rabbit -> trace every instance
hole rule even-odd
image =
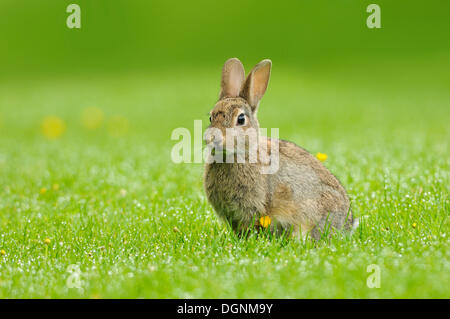
[[[317,241],[324,234],[330,235],[339,230],[350,232],[357,223],[353,218],[349,198],[344,188],[338,180],[319,160],[304,149],[289,141],[273,139],[259,135],[259,123],[257,117],[259,103],[267,88],[272,66],[271,60],[266,59],[257,64],[246,77],[243,65],[236,57],[227,60],[223,66],[219,99],[210,113],[210,124],[208,129],[217,129],[226,137],[227,128],[239,127],[244,131],[253,128],[258,132],[257,143],[266,143],[269,149],[274,142],[278,142],[279,154],[279,168],[274,174],[263,174],[260,169],[263,164],[260,159],[255,162],[223,162],[210,160],[205,163],[204,176],[204,189],[208,200],[220,219],[227,221],[235,232],[241,233],[253,226],[256,228],[267,227],[260,224],[261,217],[270,216],[269,231],[276,233],[288,233],[292,236],[304,239],[309,235]],[[225,154],[235,151],[227,149],[227,138],[218,139],[207,137],[207,144],[225,149]]]

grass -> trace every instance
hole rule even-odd
[[[0,250],[0,298],[9,298],[280,298],[450,298],[449,256],[449,136],[450,100],[448,68],[438,63],[412,69],[398,64],[330,71],[278,70],[275,64],[269,91],[259,107],[261,127],[280,127],[280,138],[293,141],[314,153],[327,153],[326,166],[338,176],[349,192],[355,216],[365,216],[353,237],[335,237],[329,242],[322,240],[316,245],[261,236],[239,239],[218,221],[202,190],[202,164],[173,164],[170,160],[170,132],[177,127],[186,127],[192,131],[194,119],[208,120],[207,113],[217,98],[220,69],[144,74],[17,79],[0,83]],[[50,115],[64,121],[62,135],[50,140],[41,134],[42,121]],[[80,119],[85,109],[91,105],[101,110],[93,129],[87,129]],[[367,267],[373,264],[380,266],[381,288],[367,287]],[[80,272],[79,288],[68,288],[77,268]]]

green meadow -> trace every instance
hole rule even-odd
[[[450,298],[449,180],[450,58],[448,43],[441,41],[446,27],[439,18],[447,11],[418,7],[412,9],[382,1],[383,29],[367,31],[365,5],[333,2],[323,11],[307,1],[298,7],[299,20],[280,3],[270,11],[258,6],[248,20],[244,11],[236,11],[237,26],[225,27],[233,10],[221,4],[205,5],[197,10],[182,4],[170,10],[164,5],[137,1],[131,6],[119,0],[117,6],[79,1],[86,18],[81,31],[64,28],[65,4],[50,1],[35,9],[43,14],[34,29],[19,25],[20,21],[9,16],[37,17],[28,2],[6,2],[0,6],[0,28],[9,47],[0,53],[2,71],[0,75],[0,298]],[[328,154],[324,163],[340,180],[350,195],[354,215],[362,221],[352,236],[337,236],[317,242],[288,240],[263,234],[241,239],[219,221],[205,197],[202,182],[203,165],[191,163],[176,164],[171,161],[171,132],[182,126],[193,132],[194,120],[202,120],[204,129],[208,124],[208,114],[218,98],[222,62],[236,55],[248,70],[265,57],[273,60],[272,77],[257,114],[262,128],[279,128],[280,138],[292,141],[311,152]],[[267,21],[261,28],[265,33],[251,37],[252,22]],[[228,33],[243,29],[235,45],[224,43]],[[299,30],[295,42],[284,30]],[[47,41],[38,42],[38,30]],[[320,22],[330,20],[335,29]],[[408,17],[424,23],[416,26]],[[255,1],[240,8],[251,9]],[[107,22],[114,22],[111,34]],[[283,11],[292,19],[283,19]]]
[[[261,127],[280,127],[280,138],[296,142],[314,154],[320,152],[327,154],[326,166],[338,176],[349,192],[355,215],[363,218],[359,229],[349,238],[337,238],[317,243],[290,241],[262,236],[239,239],[217,219],[202,190],[202,164],[173,164],[170,158],[172,128],[185,127],[193,131],[193,119],[208,121],[208,112],[217,98],[220,70],[178,74],[174,71],[150,76],[141,75],[88,79],[43,79],[38,85],[12,82],[2,86],[1,96],[11,104],[3,107],[0,146],[0,249],[0,296],[4,298],[64,297],[227,298],[394,297],[449,297],[449,207],[448,188],[450,95],[444,88],[449,82],[406,81],[412,78],[408,72],[392,74],[387,81],[403,83],[396,87],[355,72],[351,80],[325,73],[318,74],[277,70],[275,63],[269,90],[259,108]],[[380,266],[380,288],[369,288],[366,284],[371,263]],[[68,288],[68,277],[74,278],[77,288]]]

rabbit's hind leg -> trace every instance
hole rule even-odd
[[[329,238],[334,234],[339,231],[350,232],[352,229],[353,219],[350,210],[350,215],[346,216],[342,213],[337,213],[333,212],[323,215],[322,217],[312,230],[311,233],[311,237],[317,240],[324,236]]]

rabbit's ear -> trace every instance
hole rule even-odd
[[[253,112],[257,109],[259,102],[263,96],[267,88],[270,76],[271,69],[272,63],[270,59],[265,59],[256,65],[248,75],[242,88],[240,94],[241,97],[245,98],[252,108]]]
[[[222,70],[221,89],[219,99],[222,99],[226,97],[238,97],[243,83],[245,78],[245,73],[244,68],[242,64],[239,59],[235,58],[229,58],[225,63]]]

